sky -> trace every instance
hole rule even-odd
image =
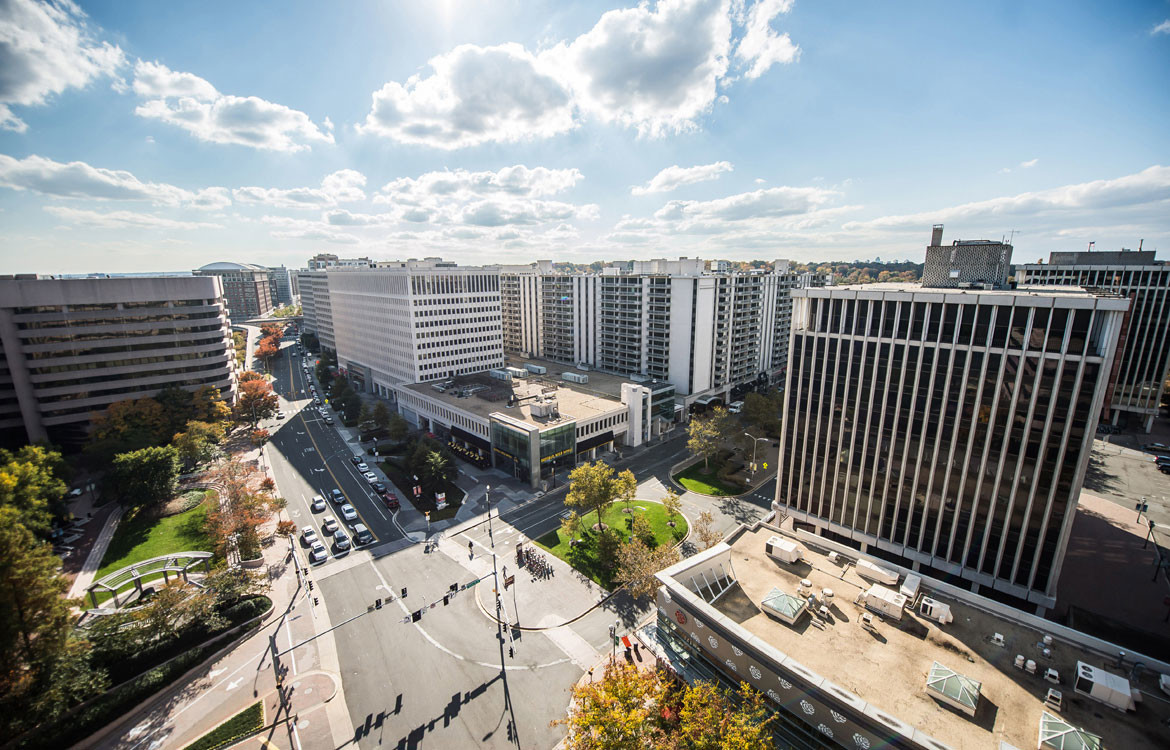
[[[221,260],[299,267],[318,252],[389,260],[438,256],[464,264],[697,257],[736,260],[921,260],[934,223],[946,224],[944,240],[1012,238],[1015,262],[1034,262],[1054,250],[1138,248],[1139,242],[1170,260],[1170,0],[1101,1],[863,2],[852,0],[665,0],[644,3],[499,0],[292,2],[288,3],[0,0],[0,273],[174,272]]]

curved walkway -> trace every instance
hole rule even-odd
[[[124,513],[123,506],[117,506],[107,518],[90,551],[68,594],[68,598],[75,599],[83,595],[92,583],[111,540]]]

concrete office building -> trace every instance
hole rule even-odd
[[[238,324],[247,320],[268,315],[274,307],[268,269],[258,265],[230,262],[216,262],[204,266],[192,272],[196,276],[216,276],[222,280],[224,294],[232,320]]]
[[[503,367],[499,272],[491,268],[461,267],[435,260],[383,263],[376,269],[336,269],[324,273],[326,293],[319,293],[314,276],[314,313],[319,336],[325,346],[323,303],[327,303],[339,366],[359,388],[388,396],[394,384],[428,382]]]
[[[654,656],[689,683],[704,679],[734,691],[744,682],[760,692],[771,715],[776,747],[804,750],[846,750],[981,748],[1151,748],[1165,745],[1165,723],[1170,717],[1170,704],[1157,699],[1159,674],[1170,673],[1170,664],[1003,605],[995,601],[808,532],[766,522],[734,531],[729,539],[657,573],[656,621],[640,631]],[[883,586],[860,575],[862,564],[880,567],[887,583]],[[1107,696],[1097,686],[1116,685],[1116,692]],[[1146,697],[1134,706],[1133,694]]]
[[[267,267],[270,285],[270,293],[274,307],[288,306],[294,303],[296,294],[292,281],[292,271],[282,266],[276,267]]]
[[[597,274],[565,274],[556,272],[549,261],[500,268],[505,350],[513,354],[538,357],[622,375],[639,382],[669,382],[686,404],[730,399],[741,388],[779,379],[786,365],[792,288],[823,284],[828,280],[815,274],[791,274],[785,261],[777,261],[775,271],[712,273],[703,260],[686,259],[634,261],[610,265]]]
[[[114,402],[150,396],[173,384],[193,391],[204,385],[214,387],[229,401],[234,399],[236,376],[231,332],[219,277],[157,277],[62,279],[21,276],[0,278],[0,362],[0,442],[11,446],[44,439],[73,448],[84,441],[92,415]]]
[[[672,422],[675,409],[673,387],[668,384],[639,384],[618,376],[593,371],[583,372],[548,360],[512,358],[507,369],[454,376],[438,383],[397,383],[389,387],[401,413],[410,424],[438,435],[460,454],[481,465],[493,465],[535,489],[566,481],[567,472],[582,462],[595,460],[608,452],[641,445],[661,435],[664,428]]]
[[[1000,288],[1006,286],[1011,269],[1012,245],[986,240],[957,240],[948,246],[942,244],[944,225],[933,226],[931,244],[927,247],[921,284],[935,288],[967,288],[985,286]]]
[[[909,284],[872,284],[796,291],[776,508],[830,538],[947,579],[1044,608],[1053,606],[1057,582],[1128,300],[1111,293],[1093,293],[1077,288],[1030,287],[1011,290],[944,290]]]
[[[333,254],[321,253],[309,259],[306,266],[310,270],[325,270],[345,268],[367,268],[375,266],[369,257],[346,259]]]
[[[1131,298],[1131,307],[1123,331],[1115,366],[1113,388],[1106,393],[1102,419],[1116,425],[1129,425],[1150,431],[1164,395],[1164,384],[1170,373],[1170,264],[1156,260],[1154,251],[1122,251],[1116,252],[1052,252],[1049,263],[1027,264],[1016,267],[1017,281],[1033,285],[1067,285],[1106,290]]]
[[[302,307],[302,330],[317,336],[320,346],[331,351],[337,350],[333,332],[332,312],[329,295],[327,274],[325,271],[299,270],[294,272],[300,292],[300,299]]]

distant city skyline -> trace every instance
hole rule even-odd
[[[13,0],[0,9],[0,43],[11,73],[0,92],[0,273],[140,272],[143,267],[182,270],[221,260],[298,267],[317,251],[382,259],[437,256],[463,264],[693,257],[831,262],[873,257],[923,259],[922,233],[933,223],[946,223],[948,238],[996,240],[1014,234],[1016,263],[1035,262],[1055,250],[1146,248],[1170,259],[1170,146],[1165,71],[1170,69],[1170,5],[1164,2],[1062,4],[993,2],[955,8],[918,1],[884,6],[766,0],[662,0],[631,6],[613,2],[355,2],[339,7],[298,1],[273,14],[265,7],[222,3],[162,4],[133,0],[104,4]]]

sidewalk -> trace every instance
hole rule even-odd
[[[124,512],[124,506],[117,505],[105,518],[102,526],[87,556],[68,593],[66,598],[75,599],[84,595],[87,588],[93,581]]]

